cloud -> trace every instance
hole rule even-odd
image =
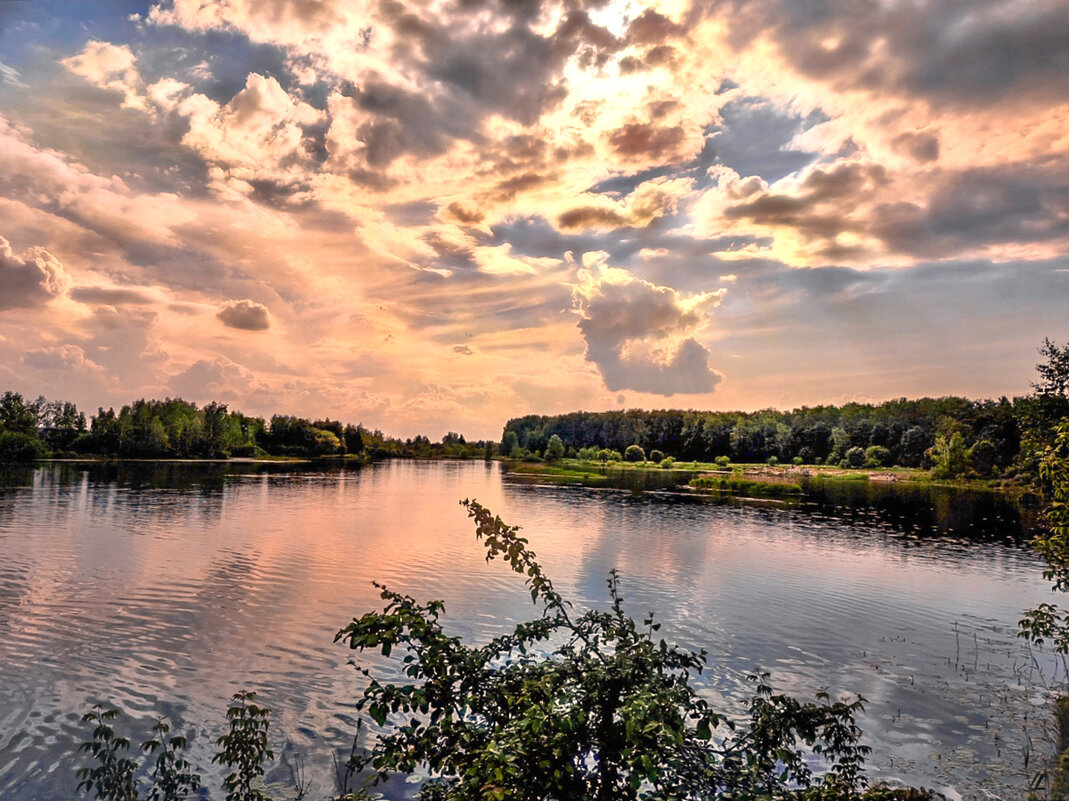
[[[1069,224],[1064,213],[1064,199],[1069,189],[1069,169],[1049,159],[1003,166],[951,170],[934,168],[918,181],[874,163],[851,159],[812,169],[797,179],[768,187],[750,186],[739,202],[730,202],[721,210],[722,220],[733,232],[770,235],[775,243],[768,253],[793,263],[865,262],[879,256],[906,257],[911,259],[976,255],[1015,257],[1028,249],[1041,259],[1060,253],[1069,238]],[[919,147],[921,160],[939,148],[924,142],[911,142]]]
[[[128,46],[111,44],[106,42],[90,40],[80,54],[63,60],[61,63],[71,71],[103,89],[120,92],[123,96],[122,107],[146,110],[147,106],[145,99],[141,92],[141,79],[137,68],[135,56]]]
[[[267,307],[249,299],[228,300],[221,304],[216,316],[228,327],[244,330],[259,331],[268,329],[271,324],[270,316]]]
[[[894,138],[891,143],[893,148],[908,155],[919,162],[930,162],[938,160],[940,144],[938,135],[932,132],[915,132],[907,131]]]
[[[937,105],[980,107],[1021,94],[1050,98],[1064,98],[1069,90],[1069,50],[1065,46],[1065,31],[1069,23],[1069,7],[1061,0],[1036,0],[1026,3],[1009,0],[975,0],[967,3],[854,1],[800,0],[733,0],[708,5],[729,30],[728,41],[741,50],[756,41],[770,41],[789,67],[810,78],[827,82],[838,90],[865,89],[878,93],[924,98]]]
[[[116,306],[123,305],[148,305],[154,302],[153,298],[146,293],[136,289],[119,287],[75,287],[70,293],[72,298],[79,302],[89,304],[100,304]]]
[[[207,402],[213,400],[232,401],[250,397],[265,390],[251,371],[236,362],[221,356],[213,359],[199,359],[183,371],[171,377],[168,383],[169,388],[179,396],[197,402]]]
[[[31,247],[20,255],[14,253],[7,239],[0,235],[0,311],[18,308],[37,308],[64,294],[71,282],[59,260],[43,248]]]
[[[85,367],[100,368],[88,359],[81,347],[71,344],[29,350],[25,354],[22,361],[28,366],[44,370],[65,370]]]
[[[582,206],[577,208],[571,209],[558,215],[557,224],[562,229],[567,230],[595,228],[612,229],[623,227],[628,224],[628,219],[622,213],[610,208],[600,208],[593,206]]]
[[[627,227],[645,228],[659,218],[672,215],[678,211],[680,200],[691,191],[694,182],[687,178],[656,178],[640,183],[623,201],[615,202],[605,195],[585,195],[591,202],[563,212],[558,215],[556,221],[558,228],[563,231],[574,230],[611,230]]]
[[[14,68],[0,61],[0,83],[6,83],[12,86],[24,89],[29,86],[23,82],[20,72]]]
[[[686,155],[693,155],[685,146],[687,142],[687,132],[680,126],[661,126],[654,123],[631,122],[612,132],[607,137],[614,153],[628,161],[652,161],[660,163],[680,161]]]
[[[466,356],[474,355],[474,351],[470,346],[466,345],[456,345],[451,349],[456,353]]]
[[[609,391],[631,390],[667,396],[711,392],[722,379],[709,365],[710,351],[692,336],[706,325],[708,313],[720,303],[724,289],[685,297],[671,287],[659,286],[634,277],[624,270],[604,266],[604,254],[586,254],[575,290],[575,303],[580,316],[578,326],[587,345],[586,359],[595,364]]]

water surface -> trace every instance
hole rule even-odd
[[[1024,545],[1029,515],[993,498],[919,489],[814,487],[793,505],[726,503],[669,492],[636,493],[512,482],[496,464],[395,461],[356,471],[213,465],[48,466],[9,475],[0,496],[0,799],[72,799],[82,714],[93,702],[110,701],[130,713],[136,739],[161,712],[192,736],[192,754],[207,777],[218,775],[208,763],[230,694],[249,687],[272,709],[276,751],[301,755],[323,796],[330,792],[334,749],[348,750],[354,727],[352,704],[363,685],[332,636],[353,617],[380,605],[372,580],[416,596],[446,600],[448,628],[472,642],[484,640],[533,613],[521,581],[498,563],[486,564],[459,499],[473,497],[520,526],[560,590],[584,604],[604,604],[608,570],[620,568],[627,607],[637,616],[655,609],[669,638],[712,655],[704,692],[730,712],[741,712],[750,671],[768,670],[777,689],[805,695],[825,686],[836,697],[858,692],[870,700],[863,720],[874,776],[933,786],[964,796],[1017,797],[1041,749],[1049,683],[1060,666],[1047,655],[1030,653],[1014,635],[1022,609],[1051,598],[1036,558]],[[401,783],[388,792],[399,799],[415,789]],[[284,765],[271,778],[286,779]]]

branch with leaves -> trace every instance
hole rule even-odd
[[[833,702],[822,692],[810,703],[774,693],[763,675],[758,677],[747,726],[739,726],[711,708],[692,683],[707,665],[707,653],[677,648],[658,636],[660,626],[650,614],[640,624],[625,613],[617,572],[608,575],[609,610],[579,613],[556,590],[517,527],[510,526],[475,501],[463,501],[490,562],[500,557],[524,579],[542,615],[481,646],[468,646],[445,634],[439,621],[445,605],[439,600],[423,604],[380,586],[384,609],[353,620],[335,636],[354,650],[401,656],[408,683],[384,683],[363,667],[370,684],[356,705],[379,727],[379,736],[368,752],[355,758],[355,768],[369,772],[368,790],[394,773],[427,772],[431,777],[420,790],[424,801],[597,801],[792,798],[927,798],[926,792],[878,788],[867,791],[862,766],[867,752],[854,719],[863,701]]]

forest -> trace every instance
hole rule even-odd
[[[882,403],[851,403],[779,410],[717,412],[692,410],[633,410],[605,412],[576,412],[553,416],[531,415],[510,419],[505,426],[502,440],[504,452],[518,458],[551,454],[558,438],[566,456],[594,459],[603,451],[616,458],[636,446],[646,455],[707,462],[726,459],[738,463],[788,463],[858,467],[924,467],[946,477],[971,473],[982,476],[1036,475],[1038,454],[1050,441],[1053,426],[1069,414],[1069,345],[1059,346],[1047,339],[1040,351],[1045,360],[1037,366],[1038,379],[1029,395],[995,401],[951,397],[890,400]]]
[[[41,398],[30,401],[12,390],[0,395],[0,462],[27,461],[45,457],[186,458],[328,458],[351,456],[366,458],[481,458],[556,459],[564,456],[591,459],[618,458],[714,462],[719,459],[743,464],[776,463],[854,467],[910,467],[932,469],[934,477],[1036,477],[1040,452],[1050,444],[1054,425],[1069,415],[1069,344],[1059,346],[1047,338],[1039,351],[1043,358],[1030,394],[1012,399],[975,400],[959,397],[896,399],[877,404],[859,403],[758,411],[638,410],[522,416],[505,423],[501,442],[468,441],[461,433],[449,432],[438,443],[423,434],[403,440],[357,424],[277,414],[268,419],[246,415],[216,401],[202,406],[181,399],[137,400],[118,410],[100,408],[90,419],[72,403]]]
[[[267,420],[230,410],[227,405],[214,402],[201,406],[181,399],[137,400],[116,410],[100,408],[90,419],[71,402],[46,400],[43,396],[29,402],[19,393],[8,391],[0,395],[0,462],[23,462],[45,457],[72,458],[95,456],[138,459],[187,459],[291,457],[312,458],[359,456],[366,458],[481,458],[492,450],[492,442],[467,442],[461,433],[449,432],[437,443],[422,435],[403,440],[361,426],[329,419],[308,419],[279,413]]]

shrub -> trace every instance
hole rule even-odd
[[[773,455],[768,458],[767,463],[770,466],[774,466],[778,465],[779,461],[778,457]]]
[[[35,435],[10,431],[0,431],[0,463],[10,463],[15,462],[22,463],[31,462],[48,454],[45,447]]]
[[[649,455],[649,460],[656,463],[659,463],[665,459],[665,454],[661,451],[657,449],[653,449]]]
[[[675,459],[669,455],[660,461],[660,467],[664,469],[668,469],[672,468],[675,464]]]
[[[866,791],[862,767],[869,748],[861,744],[855,719],[863,700],[833,701],[822,690],[811,703],[774,693],[764,673],[749,677],[755,686],[745,718],[737,724],[727,721],[691,684],[707,663],[707,653],[679,648],[661,639],[652,612],[639,623],[625,613],[616,570],[608,574],[610,609],[579,612],[557,592],[519,532],[473,500],[463,502],[491,561],[499,557],[524,579],[540,615],[479,647],[447,634],[439,621],[445,607],[442,601],[421,602],[378,585],[385,608],[355,618],[334,637],[354,650],[401,657],[403,668],[386,668],[388,677],[404,676],[412,683],[386,684],[365,667],[357,667],[371,681],[355,706],[381,728],[368,751],[354,754],[338,778],[340,801],[380,797],[371,790],[394,773],[430,775],[418,792],[423,801],[638,801],[692,801],[705,798],[776,799],[780,801],[922,801],[933,797],[925,791],[879,787]],[[268,745],[269,711],[256,705],[254,693],[240,692],[228,712],[229,732],[218,738],[214,761],[232,769],[224,781],[228,801],[267,801],[262,785],[265,760],[274,758]],[[81,788],[103,801],[136,801],[141,797],[137,763],[123,755],[130,742],[116,735],[110,723],[120,712],[98,707],[83,719],[95,727],[86,746],[97,765],[80,769]],[[159,754],[150,775],[149,801],[178,801],[199,790],[199,779],[181,756],[185,738],[167,738],[169,727],[161,722],[142,750]],[[366,787],[353,794],[349,781],[363,771]],[[308,785],[300,784],[296,798],[304,798]],[[357,743],[364,718],[357,723]]]
[[[645,461],[645,453],[643,448],[635,443],[627,447],[624,454],[624,459],[629,462],[641,462]]]
[[[556,590],[517,531],[474,501],[464,502],[491,559],[501,558],[524,579],[542,615],[479,647],[447,635],[439,619],[445,607],[441,601],[420,602],[380,586],[385,609],[355,619],[335,637],[357,652],[402,653],[409,684],[382,683],[374,677],[356,706],[387,731],[355,763],[358,770],[372,769],[372,786],[394,773],[429,772],[420,797],[429,801],[472,799],[584,801],[655,799],[674,801],[712,797],[840,800],[862,798],[864,747],[854,719],[863,701],[833,702],[822,692],[812,704],[773,693],[765,674],[751,677],[756,686],[745,725],[729,726],[690,683],[706,664],[706,654],[674,647],[657,638],[658,625],[651,614],[639,624],[625,613],[615,570],[608,575],[610,609],[579,614]],[[895,791],[880,788],[881,798],[911,797]],[[816,773],[822,760],[827,772]]]
[[[550,437],[546,447],[544,457],[547,462],[552,462],[559,461],[564,455],[565,451],[563,443],[559,435],[554,434]]]
[[[865,462],[865,451],[861,448],[856,446],[848,449],[843,460],[843,466],[850,468],[859,468],[863,466]]]
[[[730,457],[724,455],[720,456],[717,456],[714,463],[721,467],[725,467],[729,466],[731,462]]]
[[[893,456],[891,451],[883,446],[875,445],[868,448],[864,451],[865,461],[866,466],[875,467],[889,467],[893,461]]]
[[[968,464],[980,475],[990,475],[994,470],[997,458],[997,450],[994,444],[984,438],[974,444],[968,451],[966,455]]]

